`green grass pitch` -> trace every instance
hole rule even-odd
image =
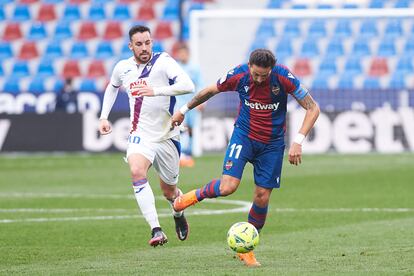
[[[151,231],[139,212],[133,194],[127,165],[122,161],[122,154],[81,155],[68,155],[0,156],[0,274],[57,275],[256,275],[350,274],[363,275],[414,274],[414,154],[390,155],[330,155],[304,156],[302,166],[292,166],[285,160],[282,176],[282,188],[273,192],[267,221],[260,237],[260,243],[255,251],[258,259],[263,265],[259,268],[248,268],[235,258],[226,245],[226,232],[233,223],[247,220],[247,211],[254,187],[251,166],[246,168],[239,190],[229,197],[201,203],[186,210],[191,229],[189,240],[182,242],[176,239],[173,222],[167,202],[162,199],[156,176],[151,168],[150,181],[156,196],[161,225],[171,241],[163,247],[152,248],[147,244]],[[221,174],[222,155],[197,159],[195,168],[181,170],[180,185],[184,192],[200,186]]]

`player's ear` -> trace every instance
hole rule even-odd
[[[132,48],[132,43],[130,41],[128,44],[129,49],[132,51],[133,47]]]

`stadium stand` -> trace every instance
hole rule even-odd
[[[92,91],[99,91],[100,85],[91,86],[92,80],[97,79],[101,82],[108,79],[110,70],[119,59],[130,57],[130,51],[127,44],[128,28],[136,23],[147,24],[153,31],[154,51],[170,51],[174,44],[180,37],[178,0],[148,0],[144,1],[122,0],[22,0],[18,1],[0,0],[0,53],[1,63],[0,78],[1,90],[11,93],[28,92],[38,93],[42,86],[38,83],[45,78],[54,85],[47,86],[52,90],[56,90],[64,76],[76,78],[79,87]],[[279,62],[286,63],[298,77],[304,78],[311,88],[351,89],[361,87],[369,89],[378,88],[400,89],[404,87],[414,88],[414,24],[411,18],[391,19],[379,18],[377,19],[308,19],[304,20],[292,19],[279,20],[275,19],[262,19],[258,23],[251,43],[246,51],[259,47],[268,47],[274,50]],[[368,8],[414,8],[414,0],[385,0],[349,1],[341,0],[329,2],[283,0],[264,0],[266,8],[277,9],[321,9],[344,8],[349,9]],[[181,38],[189,39],[189,26],[188,11],[199,10],[220,7],[220,0],[187,0],[185,6]],[[16,84],[12,81],[22,77],[29,77],[28,85]]]

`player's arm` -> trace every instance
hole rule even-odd
[[[121,80],[119,78],[119,71],[121,67],[120,63],[117,63],[112,73],[111,79],[105,90],[100,118],[99,127],[100,134],[103,135],[109,134],[112,131],[110,122],[108,120],[109,114],[115,101],[118,94],[118,91],[121,84]]]
[[[308,134],[314,125],[319,115],[320,111],[318,104],[314,100],[311,95],[305,88],[301,86],[293,95],[296,100],[306,111],[306,113],[301,127],[298,133],[294,139],[289,150],[289,162],[292,164],[297,165],[301,163],[302,153],[302,143],[305,138]]]
[[[205,102],[212,97],[220,92],[216,84],[207,87],[203,89],[191,99],[188,103],[183,106],[177,111],[176,111],[172,117],[172,127],[180,125],[183,121],[184,119],[185,113],[194,108]]]
[[[106,88],[103,100],[102,108],[100,117],[99,128],[100,134],[103,135],[109,134],[112,131],[110,122],[108,120],[109,114],[116,99],[118,92],[119,88],[114,86],[113,86],[110,82]]]

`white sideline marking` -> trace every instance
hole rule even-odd
[[[330,212],[334,213],[355,212],[384,212],[397,213],[414,212],[414,208],[274,208],[273,211],[282,213],[297,212],[312,212],[319,213]],[[143,216],[140,215],[114,215],[110,216],[86,216],[66,217],[42,218],[2,219],[0,223],[27,223],[48,222],[71,221],[104,220],[115,220],[139,218]],[[99,195],[77,194],[53,193],[0,193],[0,197],[11,198],[9,197],[24,198],[81,198],[104,199],[130,199],[135,197],[127,195]],[[68,208],[58,209],[36,208],[17,208],[13,209],[0,209],[0,213],[44,213],[48,214],[55,213],[67,213],[90,212],[108,212],[106,213],[117,212],[122,213],[137,212],[137,209],[118,209]],[[216,199],[207,199],[203,202],[211,203],[215,203],[232,205],[236,205],[236,208],[214,210],[210,209],[205,209],[187,210],[186,215],[209,215],[233,213],[248,212],[252,202],[238,200]],[[168,209],[159,209],[159,217],[170,217],[172,212]]]
[[[138,218],[143,217],[140,215],[119,215],[117,216],[92,216],[70,217],[42,218],[34,218],[12,219],[6,219],[0,220],[0,223],[18,223],[47,222],[70,221],[100,220],[114,220]],[[250,202],[235,200],[227,200],[223,199],[219,200],[215,199],[207,199],[203,202],[213,203],[217,202],[221,204],[226,204],[240,206],[238,207],[229,209],[207,210],[199,209],[195,211],[186,211],[186,215],[208,215],[232,213],[247,212],[251,206]],[[38,209],[23,208],[21,209],[0,209],[0,213],[15,213],[19,212],[36,213],[47,213],[47,209],[52,211],[48,213],[65,213],[80,211],[90,211],[97,210],[110,212],[124,210],[122,209],[49,209],[42,208]],[[168,217],[172,215],[170,210],[160,208],[158,217]],[[125,213],[133,210],[124,209]]]

